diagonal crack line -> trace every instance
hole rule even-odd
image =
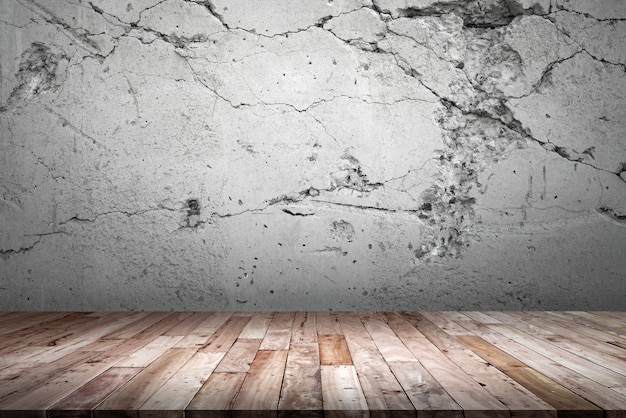
[[[77,33],[76,29],[65,23],[62,20],[47,9],[33,0],[17,0],[20,5],[29,10],[34,14],[42,18],[44,21],[60,28],[62,33],[71,41],[75,42],[84,50],[90,54],[94,55],[98,55],[100,51],[97,45],[84,34]]]

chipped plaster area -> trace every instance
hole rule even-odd
[[[408,309],[625,309],[626,179],[626,11],[621,1],[529,0],[382,0],[260,1],[137,0],[0,1],[0,308],[9,309],[147,310]]]

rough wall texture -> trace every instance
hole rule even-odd
[[[325,309],[626,309],[626,2],[619,0],[209,0],[0,0],[0,308],[22,310]]]

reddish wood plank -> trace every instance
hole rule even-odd
[[[53,406],[48,412],[49,418],[63,418],[68,416],[72,410],[72,417],[91,417],[91,411],[108,396],[127,382],[142,370],[141,368],[118,368],[114,367],[109,369],[93,380],[76,390],[71,394]]]
[[[109,411],[130,411],[137,410],[195,353],[195,349],[171,349],[142,371],[136,375],[133,379],[113,393],[98,406],[94,412],[94,417],[109,417],[113,413]]]
[[[344,335],[319,335],[318,338],[321,363],[323,365],[353,365],[352,360]]]
[[[265,351],[259,351],[248,372],[241,388],[233,405],[233,410],[254,411],[275,411],[277,410],[287,355],[287,350],[267,350]]]
[[[231,316],[213,335],[208,341],[200,350],[202,351],[221,352],[225,353],[229,351],[243,329],[250,319],[250,317],[235,316]]]

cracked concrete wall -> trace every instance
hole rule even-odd
[[[229,310],[586,309],[626,309],[626,3],[620,0],[316,0],[312,1],[180,0],[0,0],[0,310]]]

